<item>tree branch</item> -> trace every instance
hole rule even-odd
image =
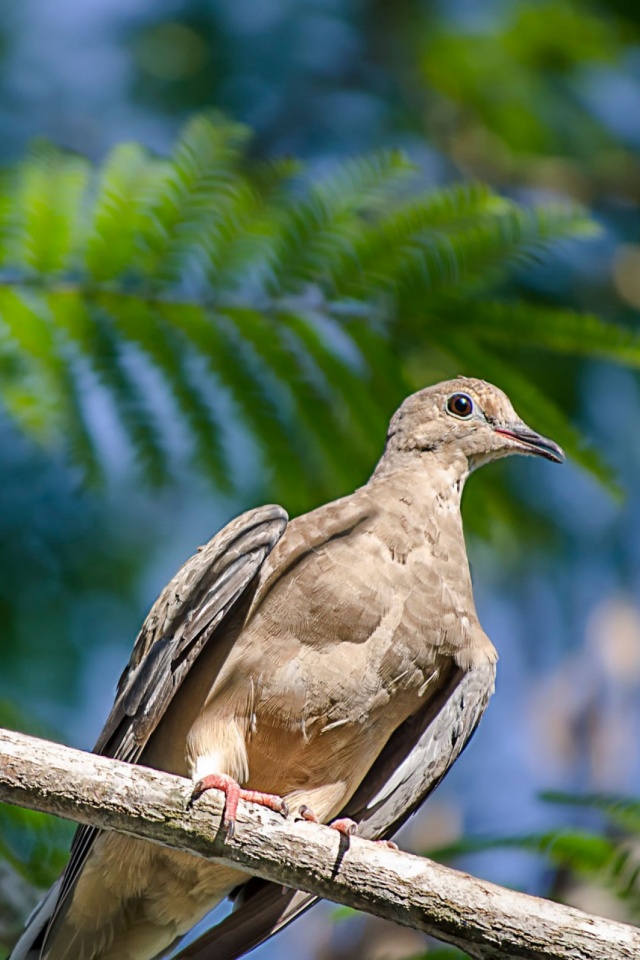
[[[528,960],[628,960],[640,957],[640,929],[585,914],[575,909],[501,888],[417,856],[398,852],[359,838],[347,839],[326,827],[303,821],[286,820],[260,806],[240,804],[236,838],[227,843],[220,829],[222,809],[220,793],[213,792],[200,799],[191,810],[186,806],[192,790],[191,781],[149,769],[127,764],[0,729],[0,800],[149,840],[220,862],[417,929],[455,945],[476,958],[522,958]]]

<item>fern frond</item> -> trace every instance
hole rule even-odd
[[[401,401],[410,393],[413,388],[399,349],[394,349],[393,340],[393,327],[376,322],[362,310],[354,312],[352,303],[344,314],[333,309],[334,316],[337,312],[342,328],[353,342],[363,358],[368,371],[367,386],[372,395],[378,398],[385,412],[385,419],[388,420]]]
[[[324,402],[334,404],[337,400],[343,404],[345,415],[337,428],[348,437],[350,454],[346,459],[351,462],[354,449],[362,448],[364,455],[374,456],[376,451],[380,451],[381,441],[388,418],[386,409],[380,404],[381,396],[370,389],[370,369],[363,354],[358,351],[358,360],[349,361],[337,354],[328,341],[330,336],[335,342],[339,340],[336,325],[330,327],[330,318],[323,316],[324,326],[329,328],[325,338],[321,335],[318,322],[290,311],[283,310],[278,313],[278,322],[287,328],[298,344],[302,359],[306,357],[322,376],[326,385]]]
[[[313,281],[320,282],[330,276],[332,263],[340,259],[361,228],[363,215],[373,215],[385,205],[413,171],[407,160],[398,152],[381,152],[370,157],[346,162],[334,174],[322,179],[301,198],[295,195],[273,218],[277,225],[270,265],[271,281],[274,288],[295,289],[302,283]]]
[[[151,412],[132,355],[126,356],[128,342],[117,335],[112,321],[103,309],[92,300],[84,301],[73,293],[52,295],[50,299],[51,308],[64,335],[87,363],[116,409],[119,422],[129,439],[131,450],[147,482],[156,486],[166,482],[170,476],[169,460],[163,437],[163,431]]]
[[[0,288],[0,321],[6,337],[19,349],[25,368],[26,376],[0,378],[0,390],[7,405],[17,419],[28,424],[33,431],[49,433],[54,426],[58,437],[64,436],[66,449],[71,461],[84,467],[90,481],[96,482],[101,474],[93,436],[87,422],[75,370],[54,317],[48,310],[46,303],[32,294],[20,296],[13,290]]]
[[[203,243],[203,254],[201,259],[204,264],[206,281],[218,297],[221,291],[264,287],[268,281],[276,231],[274,227],[274,213],[284,205],[291,179],[298,173],[299,166],[291,160],[255,165],[250,171],[250,175],[238,178],[225,203],[219,204],[216,216],[212,218]]]
[[[194,359],[189,353],[187,341],[170,325],[166,323],[160,311],[151,304],[145,304],[129,297],[102,294],[96,300],[110,319],[119,340],[135,344],[156,370],[167,385],[175,402],[179,418],[187,427],[194,445],[194,462],[205,474],[209,474],[218,487],[228,492],[231,487],[228,459],[222,436],[222,427],[214,415],[199,386],[190,375]]]
[[[14,220],[16,224],[15,243],[7,259],[12,263],[40,276],[56,274],[74,267],[74,260],[81,247],[85,225],[83,203],[90,170],[88,162],[79,156],[66,155],[45,144],[40,144],[22,166],[16,186],[17,192]]]
[[[282,329],[273,318],[266,318],[256,311],[239,308],[227,308],[224,313],[234,326],[242,342],[249,346],[266,373],[276,378],[282,390],[289,395],[289,402],[295,411],[295,417],[316,448],[311,447],[307,453],[315,459],[318,474],[325,476],[325,482],[339,482],[349,463],[344,435],[335,419],[333,408],[326,410],[328,398],[324,385],[315,378],[307,377],[300,362],[301,358],[282,336]],[[325,416],[319,417],[318,412],[325,408]]]
[[[451,234],[473,225],[480,218],[496,215],[504,206],[504,201],[482,184],[463,184],[413,197],[399,207],[385,211],[375,220],[364,223],[359,231],[355,232],[353,244],[345,250],[331,271],[331,286],[342,296],[356,295],[382,289],[394,289],[397,279],[398,265],[411,259],[412,251],[429,244],[430,237],[441,231]]]
[[[97,193],[91,214],[85,256],[85,267],[89,278],[97,283],[127,278],[132,272],[140,241],[145,203],[153,190],[158,188],[165,166],[151,162],[147,153],[136,143],[126,143],[116,147],[108,158],[99,177]]]
[[[499,302],[491,300],[477,303],[470,315],[459,311],[456,317],[458,324],[468,326],[473,323],[476,334],[485,342],[508,348],[515,346],[549,350],[555,353],[598,358],[614,361],[634,368],[640,367],[640,336],[636,331],[618,324],[608,323],[596,316],[563,309],[551,308],[523,302]]]
[[[571,207],[556,207],[535,209],[523,208],[505,201],[485,216],[479,217],[476,222],[459,230],[442,228],[426,235],[420,244],[415,244],[406,258],[395,269],[395,283],[401,303],[414,308],[417,299],[456,288],[475,286],[484,291],[503,278],[513,266],[526,263],[539,257],[542,251],[555,242],[571,237],[588,235],[593,228],[582,210]]]
[[[17,179],[14,171],[0,170],[0,269],[6,268],[12,245],[11,241],[16,231],[16,216],[14,196],[14,185]]]
[[[263,368],[230,323],[224,323],[218,318],[209,316],[203,308],[162,304],[159,308],[163,317],[182,332],[206,363],[216,382],[225,389],[234,406],[239,419],[248,429],[250,435],[258,443],[264,466],[276,489],[301,490],[310,489],[304,452],[296,426],[291,420],[281,389],[270,373]]]
[[[133,268],[156,281],[174,281],[179,278],[182,269],[201,243],[218,211],[234,194],[241,146],[249,133],[244,127],[221,120],[215,123],[204,117],[197,117],[190,122],[178,143],[171,162],[165,165],[165,174],[153,188],[145,208],[140,238],[140,254],[134,259]]]
[[[500,837],[464,838],[449,845],[430,851],[430,855],[437,859],[446,861],[462,856],[498,849],[513,849],[546,855],[557,865],[565,865],[584,872],[604,870],[609,867],[617,852],[616,844],[608,838],[593,834],[585,830],[563,828],[537,833]]]
[[[290,160],[259,166],[246,159],[247,129],[219,118],[199,117],[190,122],[170,159],[156,158],[133,143],[117,147],[97,172],[83,160],[43,146],[0,182],[0,288],[16,295],[5,300],[4,336],[0,344],[1,396],[27,430],[67,442],[94,477],[101,462],[96,426],[82,408],[87,381],[99,384],[148,477],[158,481],[171,475],[171,430],[155,411],[162,392],[186,432],[195,461],[222,488],[236,472],[223,426],[229,401],[247,437],[259,444],[266,470],[289,504],[301,507],[362,480],[380,448],[386,419],[413,385],[406,361],[425,343],[505,379],[485,351],[486,345],[514,342],[577,355],[616,356],[623,362],[636,363],[636,344],[628,332],[585,319],[585,336],[579,336],[580,322],[564,311],[553,329],[551,312],[537,314],[528,304],[515,308],[509,323],[486,294],[491,278],[562,237],[579,235],[590,229],[581,212],[566,208],[526,209],[478,185],[460,185],[425,193],[418,173],[400,153],[383,152],[337,165],[329,175],[309,176]],[[566,443],[588,470],[606,476],[600,460],[583,450],[566,417],[514,375],[514,393],[523,411],[535,405],[535,422]],[[445,321],[453,290],[465,324],[465,339],[455,342]],[[433,377],[444,371],[446,358],[429,366]]]

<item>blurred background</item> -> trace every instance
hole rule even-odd
[[[480,619],[501,656],[497,693],[468,752],[400,839],[403,847],[451,861],[485,878],[635,923],[640,916],[640,747],[640,418],[638,313],[640,296],[640,11],[634,3],[375,0],[23,0],[0,11],[0,649],[0,723],[91,749],[144,614],[177,567],[230,517],[254,504],[278,500],[294,515],[364,483],[382,448],[387,418],[406,393],[453,374],[487,377],[507,391],[526,420],[567,447],[571,461],[561,469],[532,461],[494,465],[471,480],[463,505]],[[10,947],[25,914],[64,863],[70,827],[8,806],[0,813],[0,944]],[[267,960],[286,950],[324,960],[446,956],[416,933],[321,906],[254,954]]]

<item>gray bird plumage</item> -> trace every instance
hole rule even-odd
[[[460,378],[412,394],[392,417],[385,451],[369,483],[353,494],[289,522],[281,507],[263,507],[238,517],[185,564],[158,599],[143,626],[118,688],[114,705],[95,751],[194,778],[225,775],[252,790],[283,796],[291,809],[309,806],[323,823],[346,817],[356,821],[360,836],[388,839],[437,785],[471,737],[492,693],[497,655],[476,616],[459,507],[463,484],[473,468],[511,453],[529,453],[560,461],[561,449],[525,426],[502,391],[482,381]],[[161,956],[222,898],[241,886],[233,914],[181,954],[185,958],[232,960],[285,925],[313,902],[313,897],[252,879],[238,871],[128,837],[80,827],[66,871],[17,945],[11,960],[150,960]]]

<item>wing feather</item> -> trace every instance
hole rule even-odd
[[[146,619],[136,640],[130,660],[119,681],[114,705],[93,752],[133,763],[137,762],[150,736],[168,707],[175,693],[205,646],[238,603],[251,596],[251,588],[263,563],[283,534],[288,521],[287,513],[278,505],[268,505],[247,512],[233,520],[187,561],[161,593]],[[99,831],[90,827],[80,826],[75,835],[68,864],[60,882],[59,894],[50,921],[42,932],[45,938],[76,881]]]
[[[152,608],[136,640],[131,658],[119,682],[116,700],[93,752],[132,762],[138,759],[148,739],[166,710],[174,694],[212,634],[247,591],[267,556],[282,536],[288,519],[284,510],[275,504],[249,511],[235,519],[186,562],[165,588]]]

